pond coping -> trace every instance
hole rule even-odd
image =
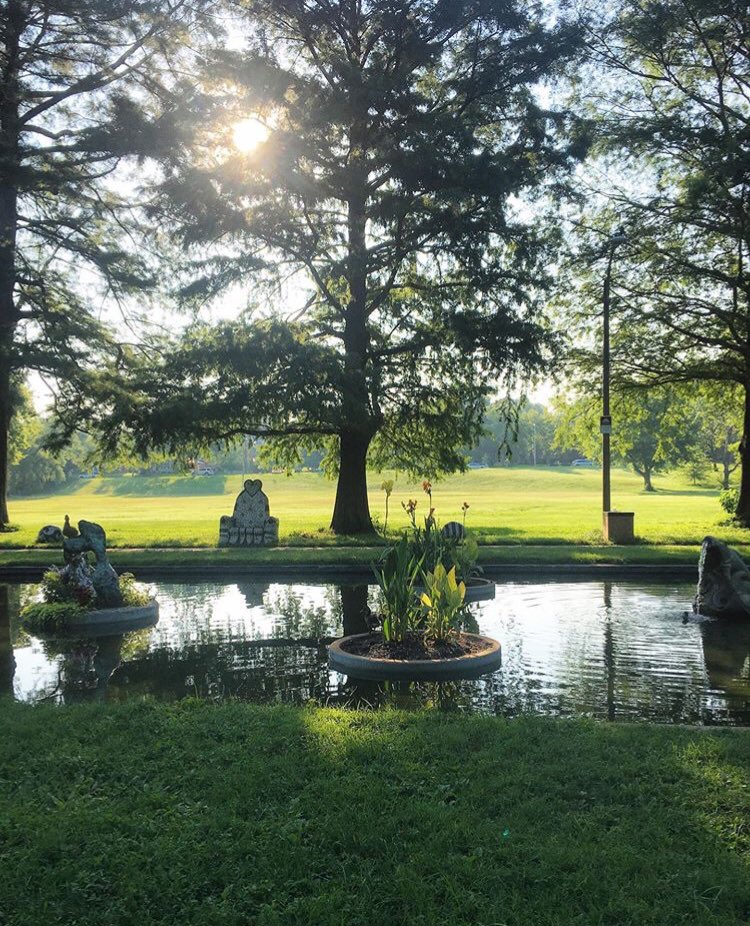
[[[244,577],[252,576],[282,583],[291,577],[336,583],[339,578],[342,584],[376,583],[371,569],[368,565],[332,564],[268,564],[252,563],[202,564],[198,561],[190,564],[118,564],[116,550],[111,552],[111,559],[118,572],[131,572],[139,579],[179,580]],[[536,579],[540,581],[550,581],[556,579],[644,580],[659,581],[697,579],[697,560],[695,565],[683,564],[560,564],[482,563],[483,577],[499,582]],[[50,562],[34,564],[0,564],[0,580],[39,581],[43,572],[50,568]]]

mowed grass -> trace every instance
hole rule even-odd
[[[528,717],[513,719],[388,711],[373,713],[191,702],[29,707],[0,701],[0,919],[8,926],[133,926],[436,926],[560,926],[574,923],[619,926],[744,926],[750,919],[750,739],[744,730],[715,731]]]
[[[241,475],[225,476],[105,477],[81,482],[64,494],[10,501],[10,514],[19,531],[0,535],[0,547],[32,546],[42,524],[62,524],[66,512],[74,523],[82,517],[103,524],[111,547],[196,547],[217,545],[219,516],[230,513],[242,482]],[[461,503],[469,502],[467,525],[484,544],[601,544],[601,471],[567,467],[513,467],[470,471],[434,483],[433,500],[440,523],[461,519]],[[717,488],[691,486],[680,474],[656,478],[657,493],[644,493],[639,476],[621,469],[613,472],[613,505],[619,510],[635,510],[636,532],[643,544],[697,545],[708,532],[736,544],[750,542],[750,533],[731,525],[719,505]],[[270,474],[262,477],[273,515],[279,518],[281,544],[295,546],[323,546],[354,541],[335,537],[328,531],[336,484],[316,472],[290,475]],[[382,527],[385,516],[385,498],[380,486],[384,478],[395,478],[388,525],[390,534],[408,525],[401,503],[415,497],[420,518],[427,512],[428,500],[420,484],[393,474],[372,474],[368,483],[372,513]],[[354,542],[372,544],[372,538]]]

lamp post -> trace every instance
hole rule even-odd
[[[610,292],[612,268],[615,251],[618,245],[625,243],[627,239],[622,228],[611,235],[607,247],[608,256],[604,280],[603,295],[603,374],[602,397],[602,415],[600,423],[602,438],[602,470],[603,474],[602,493],[602,506],[605,535],[607,534],[607,514],[611,509],[611,473],[610,450],[611,421],[610,406]]]

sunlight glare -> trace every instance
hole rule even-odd
[[[270,132],[269,128],[258,119],[254,117],[250,117],[235,124],[233,131],[233,141],[236,148],[243,153],[248,153],[252,151],[261,144],[266,141],[269,136]]]

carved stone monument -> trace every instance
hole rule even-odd
[[[262,480],[247,479],[244,484],[244,490],[237,496],[232,517],[222,516],[220,520],[219,537],[219,546],[241,546],[274,545],[278,543],[278,535],[279,523],[277,519],[270,516],[268,498],[262,490]]]

